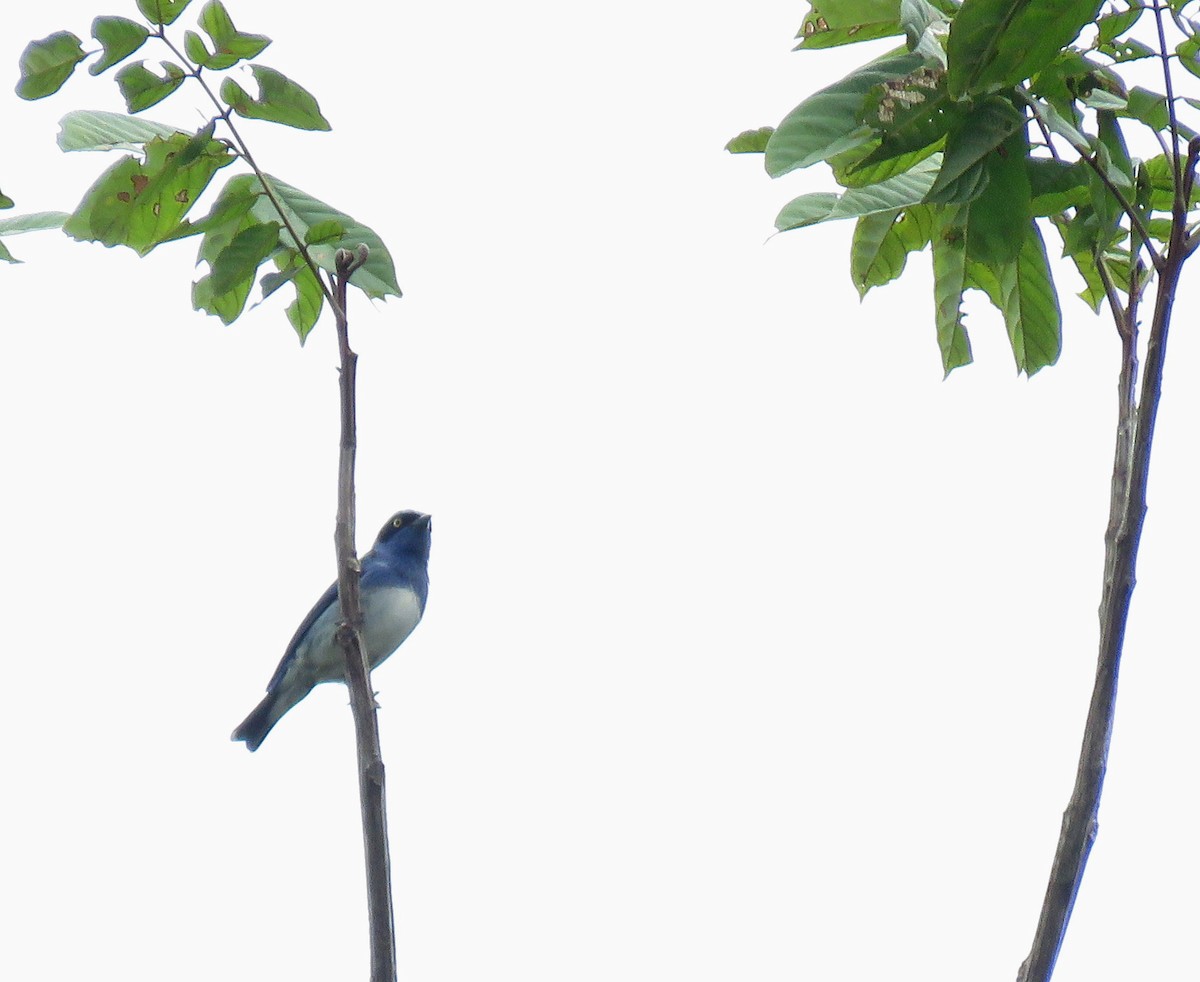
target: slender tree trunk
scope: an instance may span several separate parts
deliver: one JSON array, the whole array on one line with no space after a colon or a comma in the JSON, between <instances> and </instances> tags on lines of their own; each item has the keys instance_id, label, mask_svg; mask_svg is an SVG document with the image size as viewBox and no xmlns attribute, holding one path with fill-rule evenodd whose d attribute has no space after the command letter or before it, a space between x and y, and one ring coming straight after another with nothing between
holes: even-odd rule
<instances>
[{"instance_id":1,"label":"slender tree trunk","mask_svg":"<svg viewBox=\"0 0 1200 982\"><path fill-rule=\"evenodd\" d=\"M360 246L357 255L341 249L338 253L334 292L340 360L341 433L338 478L338 507L335 537L338 565L338 585L343 621L339 637L347 659L347 679L354 719L366 872L370 947L371 982L393 982L397 978L395 937L386 813L385 770L381 754L375 702L370 680L370 668L362 635L360 566L355 549L356 370L357 356L349 347L346 311L347 287L351 273L367 260L366 246Z\"/></svg>"}]
</instances>

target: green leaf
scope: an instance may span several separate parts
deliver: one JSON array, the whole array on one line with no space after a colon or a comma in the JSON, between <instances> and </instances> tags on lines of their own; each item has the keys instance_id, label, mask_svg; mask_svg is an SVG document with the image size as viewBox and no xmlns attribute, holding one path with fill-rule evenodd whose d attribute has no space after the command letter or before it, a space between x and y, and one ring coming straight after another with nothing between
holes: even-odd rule
<instances>
[{"instance_id":1,"label":"green leaf","mask_svg":"<svg viewBox=\"0 0 1200 982\"><path fill-rule=\"evenodd\" d=\"M778 231L788 231L820 223L831 219L833 210L842 198L835 192L814 192L797 197L787 204L776 218L775 226Z\"/></svg>"},{"instance_id":2,"label":"green leaf","mask_svg":"<svg viewBox=\"0 0 1200 982\"><path fill-rule=\"evenodd\" d=\"M16 87L16 93L20 98L31 101L43 98L57 92L74 71L75 67L85 56L80 39L72 33L63 31L29 43L21 54L19 64L21 77Z\"/></svg>"},{"instance_id":3,"label":"green leaf","mask_svg":"<svg viewBox=\"0 0 1200 982\"><path fill-rule=\"evenodd\" d=\"M94 18L91 28L91 35L102 44L104 54L100 60L89 68L90 75L95 76L122 61L141 47L149 35L149 31L140 23L118 16L103 16Z\"/></svg>"},{"instance_id":4,"label":"green leaf","mask_svg":"<svg viewBox=\"0 0 1200 982\"><path fill-rule=\"evenodd\" d=\"M1097 112L1098 142L1106 151L1110 166L1104 171L1111 181L1130 199L1133 195L1134 189L1135 169L1129 154L1124 136L1117 118L1117 114L1107 111Z\"/></svg>"},{"instance_id":5,"label":"green leaf","mask_svg":"<svg viewBox=\"0 0 1200 982\"><path fill-rule=\"evenodd\" d=\"M943 31L950 18L945 13L926 0L901 0L899 7L899 15L910 50L917 50L931 36Z\"/></svg>"},{"instance_id":6,"label":"green leaf","mask_svg":"<svg viewBox=\"0 0 1200 982\"><path fill-rule=\"evenodd\" d=\"M137 6L145 18L155 25L167 25L172 24L189 4L191 0L137 0Z\"/></svg>"},{"instance_id":7,"label":"green leaf","mask_svg":"<svg viewBox=\"0 0 1200 982\"><path fill-rule=\"evenodd\" d=\"M899 277L905 268L909 254L924 249L929 243L934 211L928 206L917 205L902 211L878 213L862 217L857 222L851 246L851 278L861 298L873 287L883 285Z\"/></svg>"},{"instance_id":8,"label":"green leaf","mask_svg":"<svg viewBox=\"0 0 1200 982\"><path fill-rule=\"evenodd\" d=\"M1031 225L1031 192L1026 165L1028 150L1026 134L1023 128L1012 135L987 158L988 182L983 192L971 201L966 246L968 259L994 266L1013 263L1022 251L1027 230Z\"/></svg>"},{"instance_id":9,"label":"green leaf","mask_svg":"<svg viewBox=\"0 0 1200 982\"><path fill-rule=\"evenodd\" d=\"M901 210L923 202L941 164L940 155L935 156L921 162L908 171L878 184L848 190L841 196L829 193L817 193L800 196L785 206L776 219L776 228L781 232L825 221L860 217L869 214Z\"/></svg>"},{"instance_id":10,"label":"green leaf","mask_svg":"<svg viewBox=\"0 0 1200 982\"><path fill-rule=\"evenodd\" d=\"M1061 351L1061 315L1042 237L1035 223L1031 223L1024 238L1024 245L1016 261L992 269L999 288L999 298L994 295L995 286L987 291L1003 314L1011 346L1018 370L1031 376L1042 368L1055 363ZM983 277L988 267L983 264L971 264L973 277Z\"/></svg>"},{"instance_id":11,"label":"green leaf","mask_svg":"<svg viewBox=\"0 0 1200 982\"><path fill-rule=\"evenodd\" d=\"M145 68L144 62L131 63L120 70L115 77L129 112L136 113L156 104L166 98L181 85L186 75L181 67L173 63L164 61L160 63L166 74L161 77Z\"/></svg>"},{"instance_id":12,"label":"green leaf","mask_svg":"<svg viewBox=\"0 0 1200 982\"><path fill-rule=\"evenodd\" d=\"M185 33L185 49L189 58L198 65L211 70L226 70L242 60L255 57L271 43L271 39L263 35L244 33L236 30L224 6L217 0L212 0L202 9L199 24L212 40L214 48L211 54L199 35L190 31Z\"/></svg>"},{"instance_id":13,"label":"green leaf","mask_svg":"<svg viewBox=\"0 0 1200 982\"><path fill-rule=\"evenodd\" d=\"M235 159L221 141L206 140L199 153L190 152L196 136L178 133L168 138L156 138L145 145L145 161L127 155L108 169L91 187L64 227L67 234L81 241L98 241L107 246L125 245L144 255L163 242L172 238L182 220L217 171Z\"/></svg>"},{"instance_id":14,"label":"green leaf","mask_svg":"<svg viewBox=\"0 0 1200 982\"><path fill-rule=\"evenodd\" d=\"M1075 103L1076 97L1095 87L1095 80L1105 68L1100 62L1085 56L1073 47L1063 50L1046 66L1030 79L1029 92L1053 104L1058 111L1076 125L1080 123L1082 116Z\"/></svg>"},{"instance_id":15,"label":"green leaf","mask_svg":"<svg viewBox=\"0 0 1200 982\"><path fill-rule=\"evenodd\" d=\"M1121 226L1125 214L1116 198L1096 173L1092 172L1088 174L1091 209L1096 221L1094 227L1089 227L1092 237L1092 243L1106 248L1125 234ZM1096 156L1098 166L1110 175L1116 171L1107 147L1101 143Z\"/></svg>"},{"instance_id":16,"label":"green leaf","mask_svg":"<svg viewBox=\"0 0 1200 982\"><path fill-rule=\"evenodd\" d=\"M1101 256L1101 261L1108 270L1111 278L1117 290L1127 295L1135 279L1135 271L1130 264L1130 257L1128 251L1124 249L1109 249ZM1136 286L1137 292L1141 293L1150 280L1150 273L1139 259L1136 264Z\"/></svg>"},{"instance_id":17,"label":"green leaf","mask_svg":"<svg viewBox=\"0 0 1200 982\"><path fill-rule=\"evenodd\" d=\"M969 206L955 205L935 209L932 234L936 333L945 376L956 368L969 364L973 359L961 309L963 293L967 285L966 275L967 261L966 241Z\"/></svg>"},{"instance_id":18,"label":"green leaf","mask_svg":"<svg viewBox=\"0 0 1200 982\"><path fill-rule=\"evenodd\" d=\"M61 228L70 215L63 212L52 211L27 214L4 219L0 219L0 235L10 235L33 231L47 230Z\"/></svg>"},{"instance_id":19,"label":"green leaf","mask_svg":"<svg viewBox=\"0 0 1200 982\"><path fill-rule=\"evenodd\" d=\"M300 255L292 250L285 255L277 255L275 259L276 265L283 272L266 274L262 279L264 299L286 283L292 283L296 293L295 299L287 306L285 312L302 345L318 320L324 304L324 294L319 281Z\"/></svg>"},{"instance_id":20,"label":"green leaf","mask_svg":"<svg viewBox=\"0 0 1200 982\"><path fill-rule=\"evenodd\" d=\"M1165 95L1137 86L1129 90L1125 106L1116 110L1116 115L1137 120L1156 132L1165 133L1170 129L1171 123L1167 100ZM1197 131L1183 124L1178 122L1178 133L1185 139L1189 140L1197 137Z\"/></svg>"},{"instance_id":21,"label":"green leaf","mask_svg":"<svg viewBox=\"0 0 1200 982\"><path fill-rule=\"evenodd\" d=\"M1152 219L1145 223L1150 237L1164 244L1170 240L1173 224L1172 220L1163 218L1159 219Z\"/></svg>"},{"instance_id":22,"label":"green leaf","mask_svg":"<svg viewBox=\"0 0 1200 982\"><path fill-rule=\"evenodd\" d=\"M899 0L813 0L810 11L796 36L802 40L795 50L825 48L866 41L902 33L903 29L899 21Z\"/></svg>"},{"instance_id":23,"label":"green leaf","mask_svg":"<svg viewBox=\"0 0 1200 982\"><path fill-rule=\"evenodd\" d=\"M1061 49L1072 42L1084 27L1095 19L1101 5L1099 0L965 0L953 20L947 50L950 94L956 98L968 94L983 94L1012 86L1036 74L1056 57Z\"/></svg>"},{"instance_id":24,"label":"green leaf","mask_svg":"<svg viewBox=\"0 0 1200 982\"><path fill-rule=\"evenodd\" d=\"M168 138L181 131L181 128L144 119L133 118L125 114L99 111L79 111L70 112L60 120L60 129L57 139L58 146L64 151L108 151L116 149L140 152L145 144L156 138Z\"/></svg>"},{"instance_id":25,"label":"green leaf","mask_svg":"<svg viewBox=\"0 0 1200 982\"><path fill-rule=\"evenodd\" d=\"M351 283L375 299L401 295L392 259L385 245L374 231L345 214L274 177L264 175L282 208L288 223L302 240L309 229L323 222L336 221L344 227L345 235L341 240L317 244L308 248L309 254L320 267L330 272L336 272L334 258L338 248L354 249L360 244L366 244L370 251L368 262L351 276ZM254 214L262 221L281 220L265 193L254 204ZM284 246L296 249L297 245L285 229L280 235ZM254 191L263 191L257 180L252 178Z\"/></svg>"},{"instance_id":26,"label":"green leaf","mask_svg":"<svg viewBox=\"0 0 1200 982\"><path fill-rule=\"evenodd\" d=\"M858 119L867 95L875 86L908 75L922 67L923 58L905 53L892 53L862 66L839 81L815 93L793 110L781 123L767 143L765 165L768 173L774 178L868 142L873 130Z\"/></svg>"},{"instance_id":27,"label":"green leaf","mask_svg":"<svg viewBox=\"0 0 1200 982\"><path fill-rule=\"evenodd\" d=\"M1031 211L1034 216L1048 216L1060 213L1069 208L1081 205L1089 200L1089 169L1081 160L1072 163L1046 158L1026 158L1026 172L1030 187Z\"/></svg>"},{"instance_id":28,"label":"green leaf","mask_svg":"<svg viewBox=\"0 0 1200 982\"><path fill-rule=\"evenodd\" d=\"M1056 223L1062 236L1064 245L1063 256L1071 256L1082 252L1086 253L1092 251L1099 240L1099 219L1090 204L1077 207L1074 214L1066 221Z\"/></svg>"},{"instance_id":29,"label":"green leaf","mask_svg":"<svg viewBox=\"0 0 1200 982\"><path fill-rule=\"evenodd\" d=\"M962 174L948 182L937 190L936 194L930 194L926 199L927 203L945 205L968 203L981 195L987 187L990 175L985 160L978 160Z\"/></svg>"},{"instance_id":30,"label":"green leaf","mask_svg":"<svg viewBox=\"0 0 1200 982\"><path fill-rule=\"evenodd\" d=\"M1194 34L1177 45L1175 49L1179 65L1194 76L1200 77L1200 34Z\"/></svg>"},{"instance_id":31,"label":"green leaf","mask_svg":"<svg viewBox=\"0 0 1200 982\"><path fill-rule=\"evenodd\" d=\"M850 257L851 279L862 298L872 286L891 281L896 275L893 254L881 254L881 248L893 224L904 213L898 210L867 215L858 219L852 239ZM907 253L900 253L898 257L901 269L907 258Z\"/></svg>"},{"instance_id":32,"label":"green leaf","mask_svg":"<svg viewBox=\"0 0 1200 982\"><path fill-rule=\"evenodd\" d=\"M216 54L223 56L234 56L238 59L245 59L257 56L271 43L271 39L264 35L247 33L238 31L220 0L210 0L203 9L199 21L200 26L209 36L216 47Z\"/></svg>"},{"instance_id":33,"label":"green leaf","mask_svg":"<svg viewBox=\"0 0 1200 982\"><path fill-rule=\"evenodd\" d=\"M341 241L345 238L346 230L339 221L331 219L319 222L308 228L304 235L306 245L313 245Z\"/></svg>"},{"instance_id":34,"label":"green leaf","mask_svg":"<svg viewBox=\"0 0 1200 982\"><path fill-rule=\"evenodd\" d=\"M1040 119L1050 131L1066 139L1069 145L1082 155L1091 155L1091 141L1050 102L1030 98L1026 101L1036 117Z\"/></svg>"},{"instance_id":35,"label":"green leaf","mask_svg":"<svg viewBox=\"0 0 1200 982\"><path fill-rule=\"evenodd\" d=\"M1097 315L1106 297L1106 291L1097 268L1091 256L1083 252L1070 256L1085 284L1085 288L1077 294Z\"/></svg>"},{"instance_id":36,"label":"green leaf","mask_svg":"<svg viewBox=\"0 0 1200 982\"><path fill-rule=\"evenodd\" d=\"M1127 98L1117 95L1100 88L1094 88L1087 93L1080 95L1080 102L1089 108L1097 110L1115 110L1124 109L1127 104Z\"/></svg>"},{"instance_id":37,"label":"green leaf","mask_svg":"<svg viewBox=\"0 0 1200 982\"><path fill-rule=\"evenodd\" d=\"M765 152L767 143L774 132L774 127L767 126L756 129L744 131L730 140L725 147L728 152L736 154L745 153L760 153Z\"/></svg>"},{"instance_id":38,"label":"green leaf","mask_svg":"<svg viewBox=\"0 0 1200 982\"><path fill-rule=\"evenodd\" d=\"M1 192L0 193L0 210L5 210L13 208L15 206L15 202L9 197Z\"/></svg>"},{"instance_id":39,"label":"green leaf","mask_svg":"<svg viewBox=\"0 0 1200 982\"><path fill-rule=\"evenodd\" d=\"M859 166L869 166L885 160L906 155L939 143L960 123L968 110L967 106L949 99L944 86L944 72L922 69L873 91L864 104L863 121L883 132L876 149L862 160Z\"/></svg>"},{"instance_id":40,"label":"green leaf","mask_svg":"<svg viewBox=\"0 0 1200 982\"><path fill-rule=\"evenodd\" d=\"M942 150L944 141L937 141L920 149L871 164L862 163L879 147L880 141L874 140L869 143L834 156L828 160L836 181L844 187L851 188L875 184L911 169L917 163Z\"/></svg>"},{"instance_id":41,"label":"green leaf","mask_svg":"<svg viewBox=\"0 0 1200 982\"><path fill-rule=\"evenodd\" d=\"M227 325L232 324L243 311L254 281L252 275L234 285L231 289L223 293L218 293L213 289L211 274L207 274L194 283L192 289L192 298L193 308L218 317Z\"/></svg>"},{"instance_id":42,"label":"green leaf","mask_svg":"<svg viewBox=\"0 0 1200 982\"><path fill-rule=\"evenodd\" d=\"M234 234L248 223L247 217L261 195L261 190L252 174L243 174L229 179L218 195L217 200L205 217L191 224L186 218L168 239L174 239L199 234L225 236L221 243L221 248L231 240ZM212 253L214 257L221 250L217 249Z\"/></svg>"},{"instance_id":43,"label":"green leaf","mask_svg":"<svg viewBox=\"0 0 1200 982\"><path fill-rule=\"evenodd\" d=\"M252 174L237 175L227 181L208 215L187 229L188 234L204 233L197 259L209 263L210 272L193 284L192 295L193 308L221 318L226 325L233 323L242 312L254 281L254 272L221 294L213 290L211 269L217 258L241 231L262 223L252 212L261 194L261 188Z\"/></svg>"},{"instance_id":44,"label":"green leaf","mask_svg":"<svg viewBox=\"0 0 1200 982\"><path fill-rule=\"evenodd\" d=\"M966 174L1000 146L1013 134L1024 127L1027 118L1007 100L1001 97L990 97L981 101L968 113L959 119L948 136L942 169L930 193L930 201L944 203L952 199L946 193L950 185ZM952 200L963 201L962 195L955 195Z\"/></svg>"},{"instance_id":45,"label":"green leaf","mask_svg":"<svg viewBox=\"0 0 1200 982\"><path fill-rule=\"evenodd\" d=\"M60 228L69 215L62 212L43 212L0 219L0 235L20 234L24 232ZM14 264L23 262L13 256L4 243L0 241L0 260ZM12 200L0 194L0 200L10 202L6 207L12 207Z\"/></svg>"},{"instance_id":46,"label":"green leaf","mask_svg":"<svg viewBox=\"0 0 1200 982\"><path fill-rule=\"evenodd\" d=\"M275 222L253 224L238 231L229 242L214 258L211 264L210 287L217 294L228 293L245 280L254 278L260 265L279 247L279 224Z\"/></svg>"},{"instance_id":47,"label":"green leaf","mask_svg":"<svg viewBox=\"0 0 1200 982\"><path fill-rule=\"evenodd\" d=\"M1157 51L1144 43L1135 39L1124 39L1110 43L1101 45L1097 49L1118 63L1123 63L1157 56Z\"/></svg>"},{"instance_id":48,"label":"green leaf","mask_svg":"<svg viewBox=\"0 0 1200 982\"><path fill-rule=\"evenodd\" d=\"M297 296L285 310L288 319L299 337L302 345L317 322L323 307L324 297L320 284L310 268L304 265L293 281Z\"/></svg>"},{"instance_id":49,"label":"green leaf","mask_svg":"<svg viewBox=\"0 0 1200 982\"><path fill-rule=\"evenodd\" d=\"M1174 175L1174 164L1172 158L1161 154L1144 162L1145 173L1150 182L1149 206L1155 211L1170 213L1173 207L1175 182ZM1189 210L1200 202L1200 181L1193 188L1188 206Z\"/></svg>"},{"instance_id":50,"label":"green leaf","mask_svg":"<svg viewBox=\"0 0 1200 982\"><path fill-rule=\"evenodd\" d=\"M1097 43L1102 44L1107 44L1114 41L1132 27L1140 17L1145 8L1140 0L1134 0L1127 10L1111 13L1099 18L1096 23L1098 32Z\"/></svg>"},{"instance_id":51,"label":"green leaf","mask_svg":"<svg viewBox=\"0 0 1200 982\"><path fill-rule=\"evenodd\" d=\"M300 86L275 70L259 65L250 65L251 69L259 86L260 100L251 99L244 89L229 77L224 80L220 91L221 99L243 118L267 120L300 129L326 131L332 128L321 113L314 97Z\"/></svg>"}]
</instances>

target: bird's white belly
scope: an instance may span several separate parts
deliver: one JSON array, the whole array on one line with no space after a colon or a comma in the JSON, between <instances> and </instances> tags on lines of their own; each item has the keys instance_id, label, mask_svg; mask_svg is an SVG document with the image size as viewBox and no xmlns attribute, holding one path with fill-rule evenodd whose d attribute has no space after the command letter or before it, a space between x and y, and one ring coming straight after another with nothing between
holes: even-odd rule
<instances>
[{"instance_id":1,"label":"bird's white belly","mask_svg":"<svg viewBox=\"0 0 1200 982\"><path fill-rule=\"evenodd\" d=\"M394 652L415 628L421 618L421 610L417 596L409 587L373 590L364 599L364 639L372 667L376 666Z\"/></svg>"},{"instance_id":2,"label":"bird's white belly","mask_svg":"<svg viewBox=\"0 0 1200 982\"><path fill-rule=\"evenodd\" d=\"M399 587L373 590L363 595L363 638L372 667L376 667L399 647L420 621L421 611L416 594L410 588ZM336 600L318 620L298 660L304 671L314 682L343 681L345 677L345 657L336 637L337 624L340 620L340 606Z\"/></svg>"}]
</instances>

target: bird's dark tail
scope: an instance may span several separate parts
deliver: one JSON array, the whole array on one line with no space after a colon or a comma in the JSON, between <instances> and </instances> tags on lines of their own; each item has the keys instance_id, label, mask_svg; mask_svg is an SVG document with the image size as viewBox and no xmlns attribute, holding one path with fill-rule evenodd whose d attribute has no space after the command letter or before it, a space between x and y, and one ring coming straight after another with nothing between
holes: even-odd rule
<instances>
[{"instance_id":1,"label":"bird's dark tail","mask_svg":"<svg viewBox=\"0 0 1200 982\"><path fill-rule=\"evenodd\" d=\"M231 737L232 741L241 741L245 743L248 750L252 752L257 750L273 727L294 703L282 704L276 693L269 693L240 725L236 728Z\"/></svg>"}]
</instances>

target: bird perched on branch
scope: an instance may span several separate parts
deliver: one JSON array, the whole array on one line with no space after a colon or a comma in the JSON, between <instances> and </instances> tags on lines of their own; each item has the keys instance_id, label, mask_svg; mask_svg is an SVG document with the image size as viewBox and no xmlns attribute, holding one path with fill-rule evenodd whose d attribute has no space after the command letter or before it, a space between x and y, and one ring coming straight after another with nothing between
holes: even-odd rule
<instances>
[{"instance_id":1,"label":"bird perched on branch","mask_svg":"<svg viewBox=\"0 0 1200 982\"><path fill-rule=\"evenodd\" d=\"M431 541L431 517L416 511L400 511L383 526L371 550L361 558L362 633L370 666L374 669L405 641L423 616L428 590L427 566ZM231 739L244 742L250 751L256 750L276 723L320 682L345 681L345 656L336 636L341 614L336 581L319 599L294 634L277 669L267 687L267 695L234 732Z\"/></svg>"}]
</instances>

